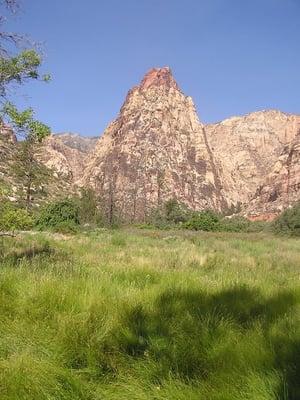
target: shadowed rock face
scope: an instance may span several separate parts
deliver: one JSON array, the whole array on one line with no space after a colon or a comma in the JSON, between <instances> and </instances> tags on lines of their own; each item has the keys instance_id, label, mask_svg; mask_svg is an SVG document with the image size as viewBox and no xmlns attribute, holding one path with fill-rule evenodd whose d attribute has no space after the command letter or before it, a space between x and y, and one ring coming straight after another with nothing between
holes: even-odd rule
<instances>
[{"instance_id":1,"label":"shadowed rock face","mask_svg":"<svg viewBox=\"0 0 300 400\"><path fill-rule=\"evenodd\" d=\"M194 209L213 208L219 210L225 205L222 194L218 175L214 164L213 155L209 148L203 125L199 122L192 99L184 95L179 89L169 68L162 68L149 71L139 85L130 90L117 119L110 124L99 141L85 171L81 184L92 186L107 199L107 203L113 202L121 215L134 220L144 218L150 210L170 198L175 198Z\"/></svg>"}]
</instances>

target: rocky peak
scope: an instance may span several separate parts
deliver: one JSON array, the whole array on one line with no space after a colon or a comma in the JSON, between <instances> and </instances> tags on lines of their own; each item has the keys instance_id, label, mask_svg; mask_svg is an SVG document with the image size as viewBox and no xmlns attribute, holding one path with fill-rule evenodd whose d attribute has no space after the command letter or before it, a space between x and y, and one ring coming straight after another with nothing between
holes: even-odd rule
<instances>
[{"instance_id":1,"label":"rocky peak","mask_svg":"<svg viewBox=\"0 0 300 400\"><path fill-rule=\"evenodd\" d=\"M167 89L173 88L177 90L179 90L179 88L173 76L170 68L168 67L163 67L161 68L152 68L144 77L139 87L140 89L145 90L146 90L151 87L161 87Z\"/></svg>"},{"instance_id":2,"label":"rocky peak","mask_svg":"<svg viewBox=\"0 0 300 400\"><path fill-rule=\"evenodd\" d=\"M141 220L154 208L159 206L168 199L175 198L194 209L212 208L220 210L224 204L217 172L202 124L199 121L192 99L181 92L168 67L150 70L140 85L130 90L117 119L110 124L99 141L85 170L82 184L94 187L105 199L106 204L114 202L114 207L123 218L135 220Z\"/></svg>"}]
</instances>

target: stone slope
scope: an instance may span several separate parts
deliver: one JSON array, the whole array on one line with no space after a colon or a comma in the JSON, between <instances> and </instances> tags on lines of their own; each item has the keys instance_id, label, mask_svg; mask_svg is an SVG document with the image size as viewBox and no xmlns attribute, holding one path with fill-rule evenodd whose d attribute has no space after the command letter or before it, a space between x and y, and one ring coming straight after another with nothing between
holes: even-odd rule
<instances>
[{"instance_id":1,"label":"stone slope","mask_svg":"<svg viewBox=\"0 0 300 400\"><path fill-rule=\"evenodd\" d=\"M300 131L292 142L286 145L278 159L262 185L257 190L253 198L247 208L245 214L253 219L270 219L295 203L300 200Z\"/></svg>"},{"instance_id":2,"label":"stone slope","mask_svg":"<svg viewBox=\"0 0 300 400\"><path fill-rule=\"evenodd\" d=\"M65 132L63 133L57 133L56 132L55 137L60 139L64 145L65 145L70 148L77 150L83 153L87 154L93 150L99 138L100 137L96 137L82 136L81 135L69 132Z\"/></svg>"},{"instance_id":3,"label":"stone slope","mask_svg":"<svg viewBox=\"0 0 300 400\"><path fill-rule=\"evenodd\" d=\"M92 155L84 174L81 184L91 186L104 197L107 203L116 207L121 215L134 220L143 218L153 208L158 206L168 199L175 198L194 209L212 208L218 210L225 206L221 190L219 179L203 126L199 121L192 99L183 94L175 81L169 67L150 70L139 85L130 90L117 118L114 122L110 124L99 141Z\"/></svg>"},{"instance_id":4,"label":"stone slope","mask_svg":"<svg viewBox=\"0 0 300 400\"><path fill-rule=\"evenodd\" d=\"M75 185L82 177L83 171L85 167L88 156L95 146L98 138L90 138L68 133L58 134L52 135L45 140L41 159L48 168L52 169L55 176L70 180Z\"/></svg>"},{"instance_id":5,"label":"stone slope","mask_svg":"<svg viewBox=\"0 0 300 400\"><path fill-rule=\"evenodd\" d=\"M271 110L256 112L240 117L234 117L216 124L207 125L205 128L210 146L213 152L219 171L221 181L227 203L235 205L239 203L248 204L250 200L254 197L257 190L265 181L286 146L291 143L296 136L300 128L300 116L286 114L279 111Z\"/></svg>"}]
</instances>

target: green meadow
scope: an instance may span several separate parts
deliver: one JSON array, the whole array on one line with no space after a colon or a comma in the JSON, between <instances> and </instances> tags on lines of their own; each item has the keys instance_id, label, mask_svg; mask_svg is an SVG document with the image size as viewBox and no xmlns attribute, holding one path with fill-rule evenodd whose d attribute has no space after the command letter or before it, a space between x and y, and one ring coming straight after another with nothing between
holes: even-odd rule
<instances>
[{"instance_id":1,"label":"green meadow","mask_svg":"<svg viewBox=\"0 0 300 400\"><path fill-rule=\"evenodd\" d=\"M72 236L42 233L22 234L14 238L0 238L0 400L168 400L300 400L300 239L276 237L269 234L209 233L182 231L137 230L133 229L103 230Z\"/></svg>"}]
</instances>

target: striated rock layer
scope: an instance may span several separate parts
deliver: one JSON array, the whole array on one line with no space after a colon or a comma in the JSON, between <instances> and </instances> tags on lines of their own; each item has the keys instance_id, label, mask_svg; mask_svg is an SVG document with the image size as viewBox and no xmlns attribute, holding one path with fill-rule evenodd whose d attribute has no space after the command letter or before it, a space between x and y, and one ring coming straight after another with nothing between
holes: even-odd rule
<instances>
[{"instance_id":1,"label":"striated rock layer","mask_svg":"<svg viewBox=\"0 0 300 400\"><path fill-rule=\"evenodd\" d=\"M290 206L300 200L300 131L292 142L285 146L280 156L261 186L257 190L250 202L246 210L246 215L253 219L272 219L272 217Z\"/></svg>"},{"instance_id":2,"label":"striated rock layer","mask_svg":"<svg viewBox=\"0 0 300 400\"><path fill-rule=\"evenodd\" d=\"M239 204L247 205L256 194L258 189L263 185L284 151L294 140L300 129L300 116L286 114L279 111L270 110L268 111L255 112L242 117L234 117L216 124L207 125L205 129L207 133L208 140L214 155L219 173L224 195L228 204L235 206ZM275 211L274 207L271 207L273 212ZM253 207L253 212L256 212Z\"/></svg>"},{"instance_id":3,"label":"striated rock layer","mask_svg":"<svg viewBox=\"0 0 300 400\"><path fill-rule=\"evenodd\" d=\"M81 184L91 186L104 197L110 208L114 206L121 215L132 220L142 219L154 208L171 198L175 198L193 209L200 209L211 208L219 210L226 206L222 193L219 178L203 125L199 122L193 101L182 93L174 79L169 67L150 70L139 85L130 90L117 118L114 122L110 124L99 141L90 159Z\"/></svg>"}]
</instances>

